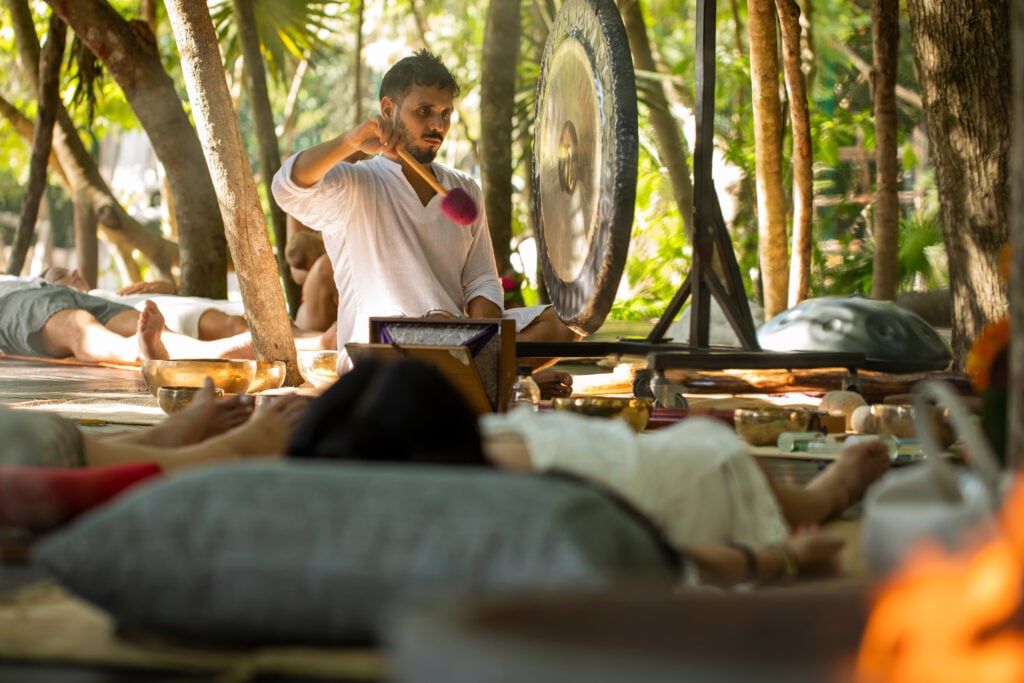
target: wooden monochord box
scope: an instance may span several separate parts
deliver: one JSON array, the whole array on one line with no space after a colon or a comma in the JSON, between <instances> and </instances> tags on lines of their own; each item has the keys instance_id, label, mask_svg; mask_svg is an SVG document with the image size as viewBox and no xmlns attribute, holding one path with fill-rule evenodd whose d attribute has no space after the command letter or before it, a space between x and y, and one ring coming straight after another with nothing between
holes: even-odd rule
<instances>
[{"instance_id":1,"label":"wooden monochord box","mask_svg":"<svg viewBox=\"0 0 1024 683\"><path fill-rule=\"evenodd\" d=\"M370 319L370 343L347 343L345 347L354 365L369 355L388 358L410 357L432 363L462 391L477 414L505 410L516 370L514 321L505 319L374 317Z\"/></svg>"}]
</instances>

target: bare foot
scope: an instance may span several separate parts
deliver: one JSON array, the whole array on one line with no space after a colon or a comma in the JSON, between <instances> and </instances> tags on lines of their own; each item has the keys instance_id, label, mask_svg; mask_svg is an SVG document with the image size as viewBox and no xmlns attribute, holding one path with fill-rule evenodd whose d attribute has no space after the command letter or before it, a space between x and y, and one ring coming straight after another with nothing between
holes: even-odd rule
<instances>
[{"instance_id":1,"label":"bare foot","mask_svg":"<svg viewBox=\"0 0 1024 683\"><path fill-rule=\"evenodd\" d=\"M238 455L268 455L283 454L292 432L309 402L308 397L295 394L287 394L278 399L262 405L254 411L249 420L224 435L230 446Z\"/></svg>"},{"instance_id":2,"label":"bare foot","mask_svg":"<svg viewBox=\"0 0 1024 683\"><path fill-rule=\"evenodd\" d=\"M164 360L169 359L169 354L162 340L165 321L163 315L152 301L147 300L140 312L137 328L137 337L139 346L140 358Z\"/></svg>"},{"instance_id":3,"label":"bare foot","mask_svg":"<svg viewBox=\"0 0 1024 683\"><path fill-rule=\"evenodd\" d=\"M887 444L880 440L868 440L844 446L833 463L819 476L808 484L807 488L816 490L828 496L834 503L832 514L838 514L862 498L867 488L887 471L890 461Z\"/></svg>"},{"instance_id":4,"label":"bare foot","mask_svg":"<svg viewBox=\"0 0 1024 683\"><path fill-rule=\"evenodd\" d=\"M817 575L837 575L841 569L841 559L840 552L845 542L841 537L821 531L815 527L802 527L795 530L788 540L788 545L792 550L798 566L798 574L802 576Z\"/></svg>"},{"instance_id":5,"label":"bare foot","mask_svg":"<svg viewBox=\"0 0 1024 683\"><path fill-rule=\"evenodd\" d=\"M245 422L253 412L254 402L253 398L246 394L237 394L221 399L215 397L213 391L214 384L210 378L206 378L204 386L196 395L192 402L183 410L170 416L147 431L146 444L163 447L178 447L193 444L229 430Z\"/></svg>"},{"instance_id":6,"label":"bare foot","mask_svg":"<svg viewBox=\"0 0 1024 683\"><path fill-rule=\"evenodd\" d=\"M541 390L541 398L546 399L558 397L567 397L571 395L573 379L571 374L553 370L542 370L535 373L533 376Z\"/></svg>"}]
</instances>

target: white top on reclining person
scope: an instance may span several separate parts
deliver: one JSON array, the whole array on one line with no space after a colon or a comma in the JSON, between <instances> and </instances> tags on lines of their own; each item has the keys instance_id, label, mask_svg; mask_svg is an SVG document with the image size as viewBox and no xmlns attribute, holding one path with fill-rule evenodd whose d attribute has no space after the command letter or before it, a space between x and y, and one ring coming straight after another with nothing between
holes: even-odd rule
<instances>
[{"instance_id":1,"label":"white top on reclining person","mask_svg":"<svg viewBox=\"0 0 1024 683\"><path fill-rule=\"evenodd\" d=\"M45 270L42 275L43 279L52 284L63 285L105 299L133 307L141 311L147 300L153 301L163 314L168 329L197 339L210 340L233 336L248 331L248 324L244 316L244 305L240 302L200 297L184 296L173 294L174 284L161 282L138 283L116 291L91 288L76 270L55 266Z\"/></svg>"}]
</instances>

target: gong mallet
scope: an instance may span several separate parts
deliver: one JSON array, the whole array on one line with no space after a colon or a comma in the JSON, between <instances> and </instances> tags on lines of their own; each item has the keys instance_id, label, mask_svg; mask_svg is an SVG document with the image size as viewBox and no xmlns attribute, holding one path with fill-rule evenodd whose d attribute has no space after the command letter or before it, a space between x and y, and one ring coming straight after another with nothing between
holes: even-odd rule
<instances>
[{"instance_id":1,"label":"gong mallet","mask_svg":"<svg viewBox=\"0 0 1024 683\"><path fill-rule=\"evenodd\" d=\"M475 221L478 215L478 209L474 201L467 192L460 188L456 187L449 190L442 187L422 165L401 145L395 148L398 155L434 189L442 196L441 209L448 217L456 223L464 226L469 225Z\"/></svg>"}]
</instances>

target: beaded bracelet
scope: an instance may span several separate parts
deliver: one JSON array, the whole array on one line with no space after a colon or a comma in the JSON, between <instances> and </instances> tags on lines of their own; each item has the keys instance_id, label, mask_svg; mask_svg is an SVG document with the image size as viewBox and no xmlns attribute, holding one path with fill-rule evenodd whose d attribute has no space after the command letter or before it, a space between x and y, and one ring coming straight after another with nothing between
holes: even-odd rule
<instances>
[{"instance_id":1,"label":"beaded bracelet","mask_svg":"<svg viewBox=\"0 0 1024 683\"><path fill-rule=\"evenodd\" d=\"M798 575L799 567L796 556L792 548L788 544L782 543L769 546L772 549L778 552L782 558L784 569L783 578L789 580L794 578Z\"/></svg>"},{"instance_id":2,"label":"beaded bracelet","mask_svg":"<svg viewBox=\"0 0 1024 683\"><path fill-rule=\"evenodd\" d=\"M745 581L750 582L759 580L760 575L759 564L755 553L749 545L733 542L728 545L741 553L745 559L747 568L747 572Z\"/></svg>"}]
</instances>

